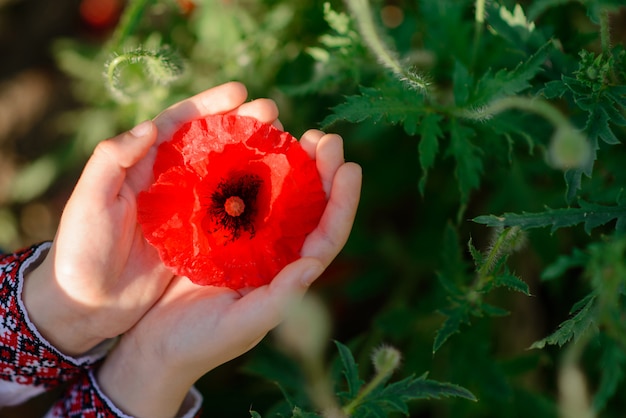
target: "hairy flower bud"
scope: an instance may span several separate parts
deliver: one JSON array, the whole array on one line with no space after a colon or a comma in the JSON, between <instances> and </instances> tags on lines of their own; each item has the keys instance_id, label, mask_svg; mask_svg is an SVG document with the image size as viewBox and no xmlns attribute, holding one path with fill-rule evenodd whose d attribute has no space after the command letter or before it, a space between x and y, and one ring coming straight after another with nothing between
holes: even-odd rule
<instances>
[{"instance_id":1,"label":"hairy flower bud","mask_svg":"<svg viewBox=\"0 0 626 418\"><path fill-rule=\"evenodd\" d=\"M570 169L581 168L588 162L591 157L591 150L590 145L586 137L579 131L569 128L559 128L553 136L548 151L548 158L551 165L556 168L564 170Z\"/></svg>"},{"instance_id":2,"label":"hairy flower bud","mask_svg":"<svg viewBox=\"0 0 626 418\"><path fill-rule=\"evenodd\" d=\"M374 350L372 353L372 362L377 373L386 375L390 374L398 368L401 362L401 353L394 347L387 345L382 345Z\"/></svg>"}]
</instances>

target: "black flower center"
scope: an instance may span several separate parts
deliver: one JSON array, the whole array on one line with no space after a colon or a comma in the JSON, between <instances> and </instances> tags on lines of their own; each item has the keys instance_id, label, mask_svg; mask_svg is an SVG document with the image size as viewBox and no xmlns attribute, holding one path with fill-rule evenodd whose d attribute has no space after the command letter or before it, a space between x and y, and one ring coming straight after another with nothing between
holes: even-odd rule
<instances>
[{"instance_id":1,"label":"black flower center","mask_svg":"<svg viewBox=\"0 0 626 418\"><path fill-rule=\"evenodd\" d=\"M233 240L237 239L241 236L242 232L247 232L251 235L255 234L254 221L257 210L257 197L260 189L263 182L261 178L252 174L246 174L241 176L221 181L211 196L211 202L208 212L217 226L229 233Z\"/></svg>"}]
</instances>

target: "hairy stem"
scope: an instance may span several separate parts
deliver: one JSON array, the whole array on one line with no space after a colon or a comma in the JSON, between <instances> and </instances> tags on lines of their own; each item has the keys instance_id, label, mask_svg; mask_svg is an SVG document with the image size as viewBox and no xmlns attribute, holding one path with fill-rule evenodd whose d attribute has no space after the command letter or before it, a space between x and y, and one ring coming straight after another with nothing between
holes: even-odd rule
<instances>
[{"instance_id":1,"label":"hairy stem","mask_svg":"<svg viewBox=\"0 0 626 418\"><path fill-rule=\"evenodd\" d=\"M557 109L544 100L515 96L498 99L482 108L474 110L464 110L457 115L461 117L476 120L483 120L488 119L497 114L510 109L518 109L538 114L548 120L557 129L573 129L568 119L560 113Z\"/></svg>"},{"instance_id":2,"label":"hairy stem","mask_svg":"<svg viewBox=\"0 0 626 418\"><path fill-rule=\"evenodd\" d=\"M475 22L482 25L484 23L485 17L485 0L476 0L475 5Z\"/></svg>"},{"instance_id":3,"label":"hairy stem","mask_svg":"<svg viewBox=\"0 0 626 418\"><path fill-rule=\"evenodd\" d=\"M108 51L115 51L119 50L125 40L135 29L140 21L143 14L149 4L155 0L130 0L128 5L125 10L116 29L111 38L107 47Z\"/></svg>"},{"instance_id":4,"label":"hairy stem","mask_svg":"<svg viewBox=\"0 0 626 418\"><path fill-rule=\"evenodd\" d=\"M424 91L428 88L428 83L426 79L415 72L405 68L398 60L395 53L385 44L381 38L373 17L372 11L368 0L346 0L347 5L355 19L361 36L366 45L376 57L381 65L386 68L410 86Z\"/></svg>"},{"instance_id":5,"label":"hairy stem","mask_svg":"<svg viewBox=\"0 0 626 418\"><path fill-rule=\"evenodd\" d=\"M481 288L492 274L494 268L501 257L507 256L516 249L516 243L519 239L521 233L521 229L518 225L513 227L504 229L497 237L493 243L484 260L484 262L478 271L478 276L479 284L476 288Z\"/></svg>"},{"instance_id":6,"label":"hairy stem","mask_svg":"<svg viewBox=\"0 0 626 418\"><path fill-rule=\"evenodd\" d=\"M472 56L472 68L475 63L479 48L479 44L481 39L485 17L485 0L475 0L475 8L474 31L473 49Z\"/></svg>"},{"instance_id":7,"label":"hairy stem","mask_svg":"<svg viewBox=\"0 0 626 418\"><path fill-rule=\"evenodd\" d=\"M610 26L609 12L606 8L601 11L600 16L600 30L601 46L603 54L607 57L610 56L611 52Z\"/></svg>"},{"instance_id":8,"label":"hairy stem","mask_svg":"<svg viewBox=\"0 0 626 418\"><path fill-rule=\"evenodd\" d=\"M381 371L376 374L368 384L364 386L357 396L347 405L343 407L342 412L347 416L352 416L352 415L356 409L369 394L377 387L389 376L390 372L388 371Z\"/></svg>"}]
</instances>

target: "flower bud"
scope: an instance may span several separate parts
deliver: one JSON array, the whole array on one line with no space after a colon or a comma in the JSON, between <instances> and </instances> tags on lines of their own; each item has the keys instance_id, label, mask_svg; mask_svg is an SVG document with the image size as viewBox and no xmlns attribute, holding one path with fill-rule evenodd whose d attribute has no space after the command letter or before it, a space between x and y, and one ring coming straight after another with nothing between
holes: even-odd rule
<instances>
[{"instance_id":1,"label":"flower bud","mask_svg":"<svg viewBox=\"0 0 626 418\"><path fill-rule=\"evenodd\" d=\"M401 353L394 347L387 345L382 345L374 350L372 353L372 362L377 373L386 375L390 374L398 368L401 362Z\"/></svg>"},{"instance_id":2,"label":"flower bud","mask_svg":"<svg viewBox=\"0 0 626 418\"><path fill-rule=\"evenodd\" d=\"M548 149L548 159L550 164L555 168L564 170L580 168L587 164L591 156L591 147L586 137L579 131L569 128L559 128L553 136Z\"/></svg>"}]
</instances>

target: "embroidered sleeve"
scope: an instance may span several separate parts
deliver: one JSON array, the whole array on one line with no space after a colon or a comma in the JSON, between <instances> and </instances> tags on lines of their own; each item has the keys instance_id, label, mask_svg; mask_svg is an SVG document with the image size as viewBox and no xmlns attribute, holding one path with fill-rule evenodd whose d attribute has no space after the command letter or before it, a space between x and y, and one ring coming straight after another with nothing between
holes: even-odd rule
<instances>
[{"instance_id":1,"label":"embroidered sleeve","mask_svg":"<svg viewBox=\"0 0 626 418\"><path fill-rule=\"evenodd\" d=\"M68 389L64 397L55 404L48 413L45 418L107 418L111 417L120 418L134 418L117 408L113 403L101 390L94 375L93 370L84 374L73 384ZM176 418L200 418L202 398L199 392L193 387L181 406Z\"/></svg>"},{"instance_id":2,"label":"embroidered sleeve","mask_svg":"<svg viewBox=\"0 0 626 418\"><path fill-rule=\"evenodd\" d=\"M74 378L105 354L101 349L78 358L70 357L60 352L42 337L30 320L24 306L21 298L25 274L45 256L50 247L51 243L43 243L12 254L0 256L0 405L17 405L32 397Z\"/></svg>"}]
</instances>

